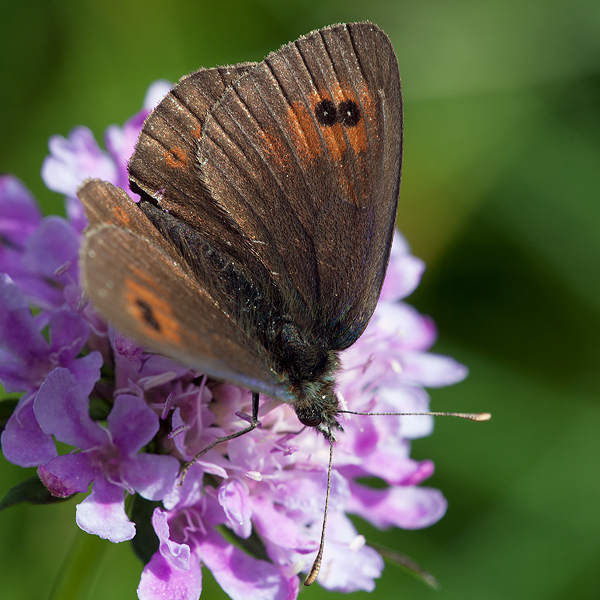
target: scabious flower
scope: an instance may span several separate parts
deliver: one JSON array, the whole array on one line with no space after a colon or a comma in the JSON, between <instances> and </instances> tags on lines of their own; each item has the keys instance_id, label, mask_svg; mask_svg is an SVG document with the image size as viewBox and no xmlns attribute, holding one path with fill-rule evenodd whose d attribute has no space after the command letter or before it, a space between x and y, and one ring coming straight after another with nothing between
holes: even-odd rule
<instances>
[{"instance_id":1,"label":"scabious flower","mask_svg":"<svg viewBox=\"0 0 600 600\"><path fill-rule=\"evenodd\" d=\"M301 428L291 407L267 400L261 404L259 429L213 448L190 468L182 485L176 485L180 461L189 459L214 439L246 426L251 405L250 391L214 381L169 359L147 351L110 328L83 298L78 279L78 250L86 219L75 192L84 179L96 176L128 189L126 166L147 113L168 89L161 81L150 88L143 110L121 127L108 128L103 152L85 127L74 128L68 138L52 137L42 172L46 186L65 195L67 218L42 217L33 197L19 181L9 175L0 178L0 378L5 390L22 394L1 436L5 458L20 466L37 466L40 479L55 497L91 492L77 507L77 524L84 530L117 543L134 538L136 526L126 511L125 497L134 494L149 501L162 501L150 519L157 538L154 546L142 550L146 563L137 592L141 600L200 598L204 565L232 598L295 599L299 590L299 572L308 572L318 549L326 491L329 446L316 430ZM433 472L433 462L410 459L410 440L432 433L432 417L370 416L344 415L334 452L328 525L319 584L338 591L373 590L384 561L357 531L348 514L356 514L379 528L423 528L442 518L447 504L440 491L421 485ZM424 388L453 384L466 377L466 368L450 358L429 352L437 334L433 321L402 301L418 286L424 267L397 233L379 304L363 336L341 355L342 368L336 388L341 401L349 410L368 412L418 412L428 410L429 398ZM363 482L373 477L382 480L388 487L370 487ZM72 453L58 454L56 440L73 448Z\"/></svg>"}]
</instances>

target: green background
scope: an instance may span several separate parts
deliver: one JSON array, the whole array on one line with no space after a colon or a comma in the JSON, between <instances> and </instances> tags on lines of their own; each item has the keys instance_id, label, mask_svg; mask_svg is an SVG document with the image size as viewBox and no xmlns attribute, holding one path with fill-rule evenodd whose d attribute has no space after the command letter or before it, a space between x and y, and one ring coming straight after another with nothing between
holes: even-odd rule
<instances>
[{"instance_id":1,"label":"green background","mask_svg":"<svg viewBox=\"0 0 600 600\"><path fill-rule=\"evenodd\" d=\"M596 0L244 0L230 1L37 0L3 1L0 10L0 170L15 173L30 187L48 212L62 212L62 198L45 189L39 175L49 136L85 123L99 138L110 123L121 124L140 108L147 85L158 77L175 80L198 67L256 59L311 30L337 21L373 20L388 32L397 51L405 99L405 163L398 222L417 255L427 260L428 270L411 303L436 319L441 335L435 350L450 354L470 367L470 378L455 387L431 391L433 410L492 411L493 420L485 425L438 418L434 435L414 443L413 456L434 459L438 469L429 483L442 490L450 502L446 517L427 530L378 532L359 522L366 537L412 556L439 579L443 588L437 593L390 564L375 589L378 598L487 600L599 598L600 591L600 410L599 401L600 268L600 2ZM12 508L0 514L0 595L15 600L55 598L133 599L141 568L127 544L114 545L79 532L74 522L75 500L56 506ZM0 495L26 475L24 470L0 461ZM203 599L224 596L206 574ZM333 597L316 586L301 593L304 598Z\"/></svg>"}]
</instances>

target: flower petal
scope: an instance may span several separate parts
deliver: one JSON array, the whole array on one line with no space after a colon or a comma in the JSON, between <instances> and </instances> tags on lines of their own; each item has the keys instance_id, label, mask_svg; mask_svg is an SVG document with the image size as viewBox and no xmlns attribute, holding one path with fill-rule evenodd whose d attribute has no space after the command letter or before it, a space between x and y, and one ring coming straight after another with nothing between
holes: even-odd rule
<instances>
[{"instance_id":1,"label":"flower petal","mask_svg":"<svg viewBox=\"0 0 600 600\"><path fill-rule=\"evenodd\" d=\"M203 495L203 471L201 466L197 462L191 465L183 482L176 485L167 493L163 499L163 504L167 510L183 509L187 507L197 505L202 499Z\"/></svg>"},{"instance_id":2,"label":"flower petal","mask_svg":"<svg viewBox=\"0 0 600 600\"><path fill-rule=\"evenodd\" d=\"M407 456L403 456L405 444L400 445L388 443L367 457L358 465L351 465L340 468L341 472L348 477L355 478L368 476L377 477L391 485L417 485L432 475L434 471L434 465L430 460L419 461L413 460Z\"/></svg>"},{"instance_id":3,"label":"flower petal","mask_svg":"<svg viewBox=\"0 0 600 600\"><path fill-rule=\"evenodd\" d=\"M103 358L100 352L93 351L85 356L76 359L68 365L69 370L73 375L78 384L85 395L89 395L100 378L100 370L103 364Z\"/></svg>"},{"instance_id":4,"label":"flower petal","mask_svg":"<svg viewBox=\"0 0 600 600\"><path fill-rule=\"evenodd\" d=\"M271 498L264 495L250 497L253 508L253 520L258 531L264 539L281 548L291 549L300 553L306 553L316 551L319 543L307 536L302 523L287 516L285 512L276 508Z\"/></svg>"},{"instance_id":5,"label":"flower petal","mask_svg":"<svg viewBox=\"0 0 600 600\"><path fill-rule=\"evenodd\" d=\"M108 429L111 433L115 444L124 456L135 454L154 437L159 428L159 421L158 416L146 403L143 399L137 396L126 394L120 394L116 399L107 420Z\"/></svg>"},{"instance_id":6,"label":"flower petal","mask_svg":"<svg viewBox=\"0 0 600 600\"><path fill-rule=\"evenodd\" d=\"M456 383L465 379L468 374L468 368L459 363L451 357L431 353L413 352L403 354L402 362L404 373L406 379L420 384L427 387L437 387L449 385Z\"/></svg>"},{"instance_id":7,"label":"flower petal","mask_svg":"<svg viewBox=\"0 0 600 600\"><path fill-rule=\"evenodd\" d=\"M58 367L50 373L40 388L34 403L34 412L38 422L45 433L54 435L58 440L76 447L87 449L105 444L109 441L108 432L92 420L89 414L89 400L88 395L76 381L73 375L67 369Z\"/></svg>"},{"instance_id":8,"label":"flower petal","mask_svg":"<svg viewBox=\"0 0 600 600\"><path fill-rule=\"evenodd\" d=\"M89 333L88 326L79 315L65 308L53 312L50 316L49 321L50 345L50 350L57 355L56 359L60 365L66 365L70 363L78 356L86 341Z\"/></svg>"},{"instance_id":9,"label":"flower petal","mask_svg":"<svg viewBox=\"0 0 600 600\"><path fill-rule=\"evenodd\" d=\"M410 295L418 286L425 268L425 263L420 259L414 256L407 254L396 256L392 254L385 277L380 297L381 300L391 302L401 300Z\"/></svg>"},{"instance_id":10,"label":"flower petal","mask_svg":"<svg viewBox=\"0 0 600 600\"><path fill-rule=\"evenodd\" d=\"M87 454L79 453L58 456L46 464L38 468L38 474L43 483L54 496L61 497L67 497L76 493L87 492L90 484L94 478L94 472L89 463L89 458Z\"/></svg>"},{"instance_id":11,"label":"flower petal","mask_svg":"<svg viewBox=\"0 0 600 600\"><path fill-rule=\"evenodd\" d=\"M40 331L32 314L25 298L16 284L7 274L0 274L0 347L3 351L0 367L0 380L8 392L19 391L33 391L41 384L50 368L48 343Z\"/></svg>"},{"instance_id":12,"label":"flower petal","mask_svg":"<svg viewBox=\"0 0 600 600\"><path fill-rule=\"evenodd\" d=\"M33 409L35 393L22 397L9 419L1 436L2 451L7 461L22 467L32 467L47 463L58 455L52 436L42 431L35 417Z\"/></svg>"},{"instance_id":13,"label":"flower petal","mask_svg":"<svg viewBox=\"0 0 600 600\"><path fill-rule=\"evenodd\" d=\"M70 196L75 197L78 188L85 179L95 177L112 182L117 172L116 165L110 157L100 149L92 133L88 128L80 126L73 129L67 138L57 135L51 137L49 141L50 155L45 158L42 169L42 177L47 187L52 190Z\"/></svg>"},{"instance_id":14,"label":"flower petal","mask_svg":"<svg viewBox=\"0 0 600 600\"><path fill-rule=\"evenodd\" d=\"M355 527L348 517L342 512L332 512L329 518L321 569L318 581L321 586L329 590L348 593L361 590L368 591L373 591L375 587L375 579L381 577L384 565L382 557L372 548L364 544L364 537L358 535ZM313 534L320 535L319 529L313 527ZM308 562L305 569L307 572L312 563Z\"/></svg>"},{"instance_id":15,"label":"flower petal","mask_svg":"<svg viewBox=\"0 0 600 600\"><path fill-rule=\"evenodd\" d=\"M247 487L238 478L230 478L223 481L219 487L218 492L218 499L219 503L223 508L229 522L230 526L236 534L243 539L247 539L250 535L252 528L252 524L251 520L253 511Z\"/></svg>"},{"instance_id":16,"label":"flower petal","mask_svg":"<svg viewBox=\"0 0 600 600\"><path fill-rule=\"evenodd\" d=\"M100 478L94 481L91 494L76 507L76 522L81 529L87 532L109 540L114 543L130 540L135 536L135 526L128 518L125 511L124 494L123 488L110 483Z\"/></svg>"},{"instance_id":17,"label":"flower petal","mask_svg":"<svg viewBox=\"0 0 600 600\"><path fill-rule=\"evenodd\" d=\"M180 544L171 539L170 529L168 521L169 513L158 508L153 511L152 521L153 527L159 539L160 544L159 549L160 554L174 567L181 571L188 571L192 566L190 560L192 556L189 545L185 543Z\"/></svg>"},{"instance_id":18,"label":"flower petal","mask_svg":"<svg viewBox=\"0 0 600 600\"><path fill-rule=\"evenodd\" d=\"M149 500L162 500L173 488L180 469L180 463L174 456L140 453L133 458L124 461L125 468L123 477L127 484L143 497Z\"/></svg>"},{"instance_id":19,"label":"flower petal","mask_svg":"<svg viewBox=\"0 0 600 600\"><path fill-rule=\"evenodd\" d=\"M41 220L41 213L34 197L18 178L12 175L1 175L0 180L0 233L3 239L14 245L21 246L30 234L38 227Z\"/></svg>"},{"instance_id":20,"label":"flower petal","mask_svg":"<svg viewBox=\"0 0 600 600\"><path fill-rule=\"evenodd\" d=\"M67 279L66 275L68 270L71 278L76 280L78 276L77 262L80 243L80 238L69 222L59 216L49 216L44 219L39 227L28 239L26 243L26 258L33 269L43 277L53 280L60 279L64 281ZM60 277L56 274L58 270L62 271Z\"/></svg>"},{"instance_id":21,"label":"flower petal","mask_svg":"<svg viewBox=\"0 0 600 600\"><path fill-rule=\"evenodd\" d=\"M297 576L286 577L281 569L271 563L255 559L227 542L217 533L209 530L206 535L199 537L199 546L203 563L208 567L223 590L234 600L295 600L299 590L299 581Z\"/></svg>"},{"instance_id":22,"label":"flower petal","mask_svg":"<svg viewBox=\"0 0 600 600\"><path fill-rule=\"evenodd\" d=\"M139 600L199 600L202 589L202 577L200 561L196 554L192 554L189 569L184 571L174 567L160 552L156 552L144 568L137 591Z\"/></svg>"},{"instance_id":23,"label":"flower petal","mask_svg":"<svg viewBox=\"0 0 600 600\"><path fill-rule=\"evenodd\" d=\"M432 488L411 486L392 486L386 489L372 489L352 482L351 487L352 496L347 508L348 512L359 515L380 529L387 529L394 526L406 529L420 529L431 525L439 520L446 512L447 502L440 491Z\"/></svg>"},{"instance_id":24,"label":"flower petal","mask_svg":"<svg viewBox=\"0 0 600 600\"><path fill-rule=\"evenodd\" d=\"M399 303L381 303L377 308L369 325L369 333L379 332L380 339L379 346L382 350L389 352L390 347L399 350L417 350L426 351L432 346L437 337L437 330L432 320L428 317L422 315L410 305L401 302Z\"/></svg>"}]
</instances>

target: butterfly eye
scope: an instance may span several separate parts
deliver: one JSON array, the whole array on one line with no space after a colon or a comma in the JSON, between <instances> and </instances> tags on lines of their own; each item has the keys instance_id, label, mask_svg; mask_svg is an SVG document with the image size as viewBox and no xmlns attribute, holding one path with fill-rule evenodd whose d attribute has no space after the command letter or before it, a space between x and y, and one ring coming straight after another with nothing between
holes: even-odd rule
<instances>
[{"instance_id":1,"label":"butterfly eye","mask_svg":"<svg viewBox=\"0 0 600 600\"><path fill-rule=\"evenodd\" d=\"M320 425L322 420L318 417L314 416L310 417L304 418L299 418L300 421L303 425L311 427L316 427Z\"/></svg>"}]
</instances>

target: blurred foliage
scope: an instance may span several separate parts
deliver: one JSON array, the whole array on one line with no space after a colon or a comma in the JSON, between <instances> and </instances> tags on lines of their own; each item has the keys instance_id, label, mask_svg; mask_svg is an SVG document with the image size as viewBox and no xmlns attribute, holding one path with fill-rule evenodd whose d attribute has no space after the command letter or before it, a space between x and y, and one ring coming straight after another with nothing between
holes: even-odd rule
<instances>
[{"instance_id":1,"label":"blurred foliage","mask_svg":"<svg viewBox=\"0 0 600 600\"><path fill-rule=\"evenodd\" d=\"M495 418L485 425L438 418L435 435L414 443L414 457L434 459L438 469L429 484L443 490L449 501L448 514L429 530L379 532L359 522L367 538L410 555L438 578L443 589L437 593L390 565L376 590L377 598L504 599L597 599L600 586L600 480L597 463L600 452L600 350L600 3L596 0L292 0L163 1L159 0L25 0L0 6L0 115L0 170L15 173L30 187L48 212L62 212L62 199L44 188L39 175L49 137L86 123L100 140L108 124L121 123L139 109L148 83L159 78L175 80L198 67L260 59L268 52L310 30L334 22L370 19L386 29L398 54L406 104L404 177L398 223L417 253L430 267L411 303L435 318L441 334L436 350L453 355L471 368L470 378L456 387L431 391L434 410L490 410ZM128 546L88 539L74 524L75 500L50 507L17 506L0 514L0 558L3 595L12 599L53 598L133 598L141 567ZM0 494L32 473L0 462ZM203 597L223 597L207 572ZM302 593L313 598L338 597L316 587Z\"/></svg>"}]
</instances>

